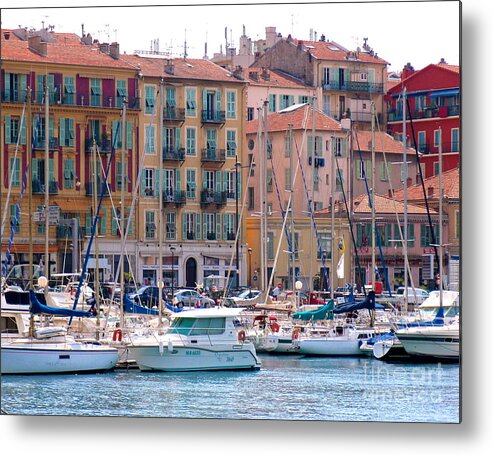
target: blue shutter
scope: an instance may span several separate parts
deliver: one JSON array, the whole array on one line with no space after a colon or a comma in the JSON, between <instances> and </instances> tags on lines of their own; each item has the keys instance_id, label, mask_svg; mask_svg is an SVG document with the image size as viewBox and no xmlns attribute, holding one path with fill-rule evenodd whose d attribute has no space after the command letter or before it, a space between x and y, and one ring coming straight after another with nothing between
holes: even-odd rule
<instances>
[{"instance_id":1,"label":"blue shutter","mask_svg":"<svg viewBox=\"0 0 493 455\"><path fill-rule=\"evenodd\" d=\"M60 144L61 146L65 146L66 136L65 123L65 119L63 118L61 118L59 122L60 127L59 125Z\"/></svg>"},{"instance_id":2,"label":"blue shutter","mask_svg":"<svg viewBox=\"0 0 493 455\"><path fill-rule=\"evenodd\" d=\"M156 187L155 196L159 198L159 193L161 190L161 182L162 178L161 174L161 170L157 169L155 173Z\"/></svg>"},{"instance_id":3,"label":"blue shutter","mask_svg":"<svg viewBox=\"0 0 493 455\"><path fill-rule=\"evenodd\" d=\"M203 105L202 110L207 110L207 90L204 89L203 92Z\"/></svg>"},{"instance_id":4,"label":"blue shutter","mask_svg":"<svg viewBox=\"0 0 493 455\"><path fill-rule=\"evenodd\" d=\"M128 121L126 123L126 147L127 149L131 149L133 148L132 137L132 122Z\"/></svg>"},{"instance_id":5,"label":"blue shutter","mask_svg":"<svg viewBox=\"0 0 493 455\"><path fill-rule=\"evenodd\" d=\"M181 189L181 176L180 171L181 170L177 169L175 171L175 184L176 188L175 189L176 191L180 191Z\"/></svg>"},{"instance_id":6,"label":"blue shutter","mask_svg":"<svg viewBox=\"0 0 493 455\"><path fill-rule=\"evenodd\" d=\"M27 76L26 74L22 74L21 76L20 74L20 86L21 94L20 101L24 102L26 100L27 88Z\"/></svg>"},{"instance_id":7,"label":"blue shutter","mask_svg":"<svg viewBox=\"0 0 493 455\"><path fill-rule=\"evenodd\" d=\"M221 92L218 88L218 90L216 90L216 109L218 113L218 115L221 110L221 106L222 102L221 101Z\"/></svg>"},{"instance_id":8,"label":"blue shutter","mask_svg":"<svg viewBox=\"0 0 493 455\"><path fill-rule=\"evenodd\" d=\"M100 218L100 234L104 235L107 231L106 220L107 222L106 213L106 208L102 208L102 215Z\"/></svg>"},{"instance_id":9,"label":"blue shutter","mask_svg":"<svg viewBox=\"0 0 493 455\"><path fill-rule=\"evenodd\" d=\"M21 128L21 136L20 143L24 145L26 144L26 123L25 118L21 118L22 125Z\"/></svg>"},{"instance_id":10,"label":"blue shutter","mask_svg":"<svg viewBox=\"0 0 493 455\"><path fill-rule=\"evenodd\" d=\"M5 73L4 80L4 88L8 99L10 100L11 86L10 82L10 78L11 74L9 73Z\"/></svg>"},{"instance_id":11,"label":"blue shutter","mask_svg":"<svg viewBox=\"0 0 493 455\"><path fill-rule=\"evenodd\" d=\"M217 171L215 172L216 188L216 192L220 193L221 191L221 181L222 173L221 171Z\"/></svg>"},{"instance_id":12,"label":"blue shutter","mask_svg":"<svg viewBox=\"0 0 493 455\"><path fill-rule=\"evenodd\" d=\"M196 239L199 240L201 239L201 215L202 214L198 213L196 215Z\"/></svg>"},{"instance_id":13,"label":"blue shutter","mask_svg":"<svg viewBox=\"0 0 493 455\"><path fill-rule=\"evenodd\" d=\"M221 240L221 213L216 213L216 240Z\"/></svg>"},{"instance_id":14,"label":"blue shutter","mask_svg":"<svg viewBox=\"0 0 493 455\"><path fill-rule=\"evenodd\" d=\"M182 240L187 240L187 236L186 221L186 213L182 213Z\"/></svg>"}]
</instances>

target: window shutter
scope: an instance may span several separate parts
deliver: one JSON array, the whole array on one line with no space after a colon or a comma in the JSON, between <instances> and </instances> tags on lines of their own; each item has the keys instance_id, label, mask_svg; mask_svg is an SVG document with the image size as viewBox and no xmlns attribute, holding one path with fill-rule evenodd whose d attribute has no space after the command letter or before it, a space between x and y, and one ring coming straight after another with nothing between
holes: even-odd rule
<instances>
[{"instance_id":1,"label":"window shutter","mask_svg":"<svg viewBox=\"0 0 493 455\"><path fill-rule=\"evenodd\" d=\"M182 213L182 240L187 240L187 232L186 219L187 215L186 213Z\"/></svg>"},{"instance_id":2,"label":"window shutter","mask_svg":"<svg viewBox=\"0 0 493 455\"><path fill-rule=\"evenodd\" d=\"M38 173L38 161L40 161L36 158L33 158L32 161L31 166L32 164L32 177L33 181L38 179L39 174Z\"/></svg>"},{"instance_id":3,"label":"window shutter","mask_svg":"<svg viewBox=\"0 0 493 455\"><path fill-rule=\"evenodd\" d=\"M65 146L66 136L66 132L65 128L66 124L66 120L63 118L61 118L59 122L59 128L60 140L60 144L61 146Z\"/></svg>"},{"instance_id":4,"label":"window shutter","mask_svg":"<svg viewBox=\"0 0 493 455\"><path fill-rule=\"evenodd\" d=\"M55 180L54 175L54 158L50 158L49 161L49 182L53 182Z\"/></svg>"},{"instance_id":5,"label":"window shutter","mask_svg":"<svg viewBox=\"0 0 493 455\"><path fill-rule=\"evenodd\" d=\"M26 144L26 123L25 118L21 118L22 127L21 125L20 129L21 127L21 136L20 143L24 145Z\"/></svg>"},{"instance_id":6,"label":"window shutter","mask_svg":"<svg viewBox=\"0 0 493 455\"><path fill-rule=\"evenodd\" d=\"M295 104L294 101L294 95L290 95L289 98L289 105L288 107Z\"/></svg>"},{"instance_id":7,"label":"window shutter","mask_svg":"<svg viewBox=\"0 0 493 455\"><path fill-rule=\"evenodd\" d=\"M107 221L106 214L106 208L102 208L102 214L100 220L100 234L104 235L104 233L105 235L107 230L106 227L106 219Z\"/></svg>"},{"instance_id":8,"label":"window shutter","mask_svg":"<svg viewBox=\"0 0 493 455\"><path fill-rule=\"evenodd\" d=\"M202 214L198 213L196 215L196 239L200 240L201 238L201 215Z\"/></svg>"},{"instance_id":9,"label":"window shutter","mask_svg":"<svg viewBox=\"0 0 493 455\"><path fill-rule=\"evenodd\" d=\"M221 192L221 181L222 173L221 171L217 171L215 172L216 188L216 192L219 193Z\"/></svg>"},{"instance_id":10,"label":"window shutter","mask_svg":"<svg viewBox=\"0 0 493 455\"><path fill-rule=\"evenodd\" d=\"M54 118L49 118L49 135L47 139L49 138L53 138L54 136Z\"/></svg>"},{"instance_id":11,"label":"window shutter","mask_svg":"<svg viewBox=\"0 0 493 455\"><path fill-rule=\"evenodd\" d=\"M6 115L5 118L5 141L8 145L9 144L13 143L11 137L11 117L10 115Z\"/></svg>"},{"instance_id":12,"label":"window shutter","mask_svg":"<svg viewBox=\"0 0 493 455\"><path fill-rule=\"evenodd\" d=\"M132 136L132 122L128 121L126 123L126 148L129 149L133 149Z\"/></svg>"},{"instance_id":13,"label":"window shutter","mask_svg":"<svg viewBox=\"0 0 493 455\"><path fill-rule=\"evenodd\" d=\"M220 90L216 90L216 108L217 112L221 111L221 106L222 102L221 97L221 92Z\"/></svg>"},{"instance_id":14,"label":"window shutter","mask_svg":"<svg viewBox=\"0 0 493 455\"><path fill-rule=\"evenodd\" d=\"M203 222L203 236L204 240L208 240L208 238L207 233L208 235L207 224L208 214L206 213L205 212L202 220Z\"/></svg>"},{"instance_id":15,"label":"window shutter","mask_svg":"<svg viewBox=\"0 0 493 455\"><path fill-rule=\"evenodd\" d=\"M20 85L21 95L20 99L21 101L25 101L26 100L27 88L27 76L26 74L22 74L21 76L20 74Z\"/></svg>"},{"instance_id":16,"label":"window shutter","mask_svg":"<svg viewBox=\"0 0 493 455\"><path fill-rule=\"evenodd\" d=\"M161 170L157 169L155 173L156 179L155 177L156 182L156 186L155 197L159 197L159 193L161 190L161 183L162 179L164 181L161 174Z\"/></svg>"},{"instance_id":17,"label":"window shutter","mask_svg":"<svg viewBox=\"0 0 493 455\"><path fill-rule=\"evenodd\" d=\"M9 73L5 73L4 78L4 88L6 93L9 98L10 96L10 92L11 88L10 79L11 74Z\"/></svg>"},{"instance_id":18,"label":"window shutter","mask_svg":"<svg viewBox=\"0 0 493 455\"><path fill-rule=\"evenodd\" d=\"M126 221L127 221L128 229L128 235L132 235L133 224L133 220L130 216L129 218L129 213L127 213L127 217L128 217Z\"/></svg>"},{"instance_id":19,"label":"window shutter","mask_svg":"<svg viewBox=\"0 0 493 455\"><path fill-rule=\"evenodd\" d=\"M177 152L180 149L181 145L181 130L180 128L176 128L175 131L175 140Z\"/></svg>"},{"instance_id":20,"label":"window shutter","mask_svg":"<svg viewBox=\"0 0 493 455\"><path fill-rule=\"evenodd\" d=\"M36 90L36 97L37 103L41 103L43 102L44 94L44 76L42 75L37 75Z\"/></svg>"},{"instance_id":21,"label":"window shutter","mask_svg":"<svg viewBox=\"0 0 493 455\"><path fill-rule=\"evenodd\" d=\"M145 173L146 169L143 169L142 175L141 178L141 192L142 196L145 196L146 194L145 190L146 188L146 184Z\"/></svg>"},{"instance_id":22,"label":"window shutter","mask_svg":"<svg viewBox=\"0 0 493 455\"><path fill-rule=\"evenodd\" d=\"M307 142L308 156L309 160L312 159L313 153L313 137L311 136L307 136ZM310 164L310 161L309 162Z\"/></svg>"},{"instance_id":23,"label":"window shutter","mask_svg":"<svg viewBox=\"0 0 493 455\"><path fill-rule=\"evenodd\" d=\"M414 223L410 223L412 224L409 224L408 232L408 236L411 241L408 244L409 247L414 247L415 245L414 238L415 240L414 231Z\"/></svg>"},{"instance_id":24,"label":"window shutter","mask_svg":"<svg viewBox=\"0 0 493 455\"><path fill-rule=\"evenodd\" d=\"M427 247L426 234L426 226L425 224L421 224L420 227L421 247Z\"/></svg>"},{"instance_id":25,"label":"window shutter","mask_svg":"<svg viewBox=\"0 0 493 455\"><path fill-rule=\"evenodd\" d=\"M175 181L176 191L180 191L181 189L181 174L179 169L176 169L175 172Z\"/></svg>"},{"instance_id":26,"label":"window shutter","mask_svg":"<svg viewBox=\"0 0 493 455\"><path fill-rule=\"evenodd\" d=\"M203 108L201 109L206 110L208 109L207 102L207 90L204 89L203 92Z\"/></svg>"}]
</instances>

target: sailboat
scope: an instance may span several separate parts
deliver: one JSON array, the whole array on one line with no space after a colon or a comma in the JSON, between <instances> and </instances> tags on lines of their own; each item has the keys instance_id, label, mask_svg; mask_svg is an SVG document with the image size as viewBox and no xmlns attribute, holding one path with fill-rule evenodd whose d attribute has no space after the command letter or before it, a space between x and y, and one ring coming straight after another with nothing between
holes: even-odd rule
<instances>
[{"instance_id":1,"label":"sailboat","mask_svg":"<svg viewBox=\"0 0 493 455\"><path fill-rule=\"evenodd\" d=\"M407 353L413 356L428 357L443 359L460 360L460 327L459 314L448 324L444 321L443 296L443 279L439 280L439 307L438 312L432 324L411 324L411 326L402 328L396 331L396 335L403 346ZM443 278L443 189L441 131L440 129L439 158L439 242L439 276Z\"/></svg>"}]
</instances>

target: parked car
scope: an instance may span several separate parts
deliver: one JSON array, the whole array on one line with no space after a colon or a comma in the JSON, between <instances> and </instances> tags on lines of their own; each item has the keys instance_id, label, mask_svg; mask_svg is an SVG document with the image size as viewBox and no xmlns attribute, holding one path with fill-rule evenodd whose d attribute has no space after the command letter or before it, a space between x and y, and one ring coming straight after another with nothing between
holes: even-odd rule
<instances>
[{"instance_id":1,"label":"parked car","mask_svg":"<svg viewBox=\"0 0 493 455\"><path fill-rule=\"evenodd\" d=\"M408 287L407 289L408 303L415 304L421 304L425 299L429 297L429 293L427 291L420 288L415 288L415 294L412 287ZM396 292L398 300L404 299L405 287L399 287Z\"/></svg>"},{"instance_id":2,"label":"parked car","mask_svg":"<svg viewBox=\"0 0 493 455\"><path fill-rule=\"evenodd\" d=\"M225 299L225 306L234 307L246 307L255 306L256 303L259 303L258 298L262 291L256 290L247 289L242 291L242 292L235 296L231 296Z\"/></svg>"},{"instance_id":3,"label":"parked car","mask_svg":"<svg viewBox=\"0 0 493 455\"><path fill-rule=\"evenodd\" d=\"M197 291L193 289L182 289L174 292L173 304L179 308L187 307L190 308L209 308L215 306L215 301L208 297L202 295Z\"/></svg>"},{"instance_id":4,"label":"parked car","mask_svg":"<svg viewBox=\"0 0 493 455\"><path fill-rule=\"evenodd\" d=\"M137 303L137 304L151 308L153 307L157 307L159 302L159 288L156 286L143 286L135 293L128 294L130 299ZM163 300L165 301L167 300L166 295L164 289L162 291Z\"/></svg>"}]
</instances>

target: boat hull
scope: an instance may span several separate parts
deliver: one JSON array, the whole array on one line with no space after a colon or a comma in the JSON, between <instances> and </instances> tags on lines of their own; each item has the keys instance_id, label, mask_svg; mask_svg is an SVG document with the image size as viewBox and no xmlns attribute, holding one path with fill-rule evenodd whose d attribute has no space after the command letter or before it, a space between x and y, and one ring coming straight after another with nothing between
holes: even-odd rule
<instances>
[{"instance_id":1,"label":"boat hull","mask_svg":"<svg viewBox=\"0 0 493 455\"><path fill-rule=\"evenodd\" d=\"M80 348L80 346L63 345L63 346L40 347L32 346L2 346L1 351L1 374L42 374L65 373L88 373L109 371L115 367L118 360L118 351L115 349L100 349L97 345Z\"/></svg>"},{"instance_id":2,"label":"boat hull","mask_svg":"<svg viewBox=\"0 0 493 455\"><path fill-rule=\"evenodd\" d=\"M446 335L441 334L435 335L405 334L399 333L398 336L404 348L409 355L417 356L432 357L444 359L459 359L460 355L460 341L458 335Z\"/></svg>"},{"instance_id":3,"label":"boat hull","mask_svg":"<svg viewBox=\"0 0 493 455\"><path fill-rule=\"evenodd\" d=\"M360 356L365 354L360 349L360 341L357 339L345 339L341 337L341 339L335 338L331 338L313 339L309 338L300 340L299 343L297 352L300 354L309 355L332 356Z\"/></svg>"},{"instance_id":4,"label":"boat hull","mask_svg":"<svg viewBox=\"0 0 493 455\"><path fill-rule=\"evenodd\" d=\"M164 371L168 372L179 371L229 370L248 369L256 369L260 368L260 362L257 358L253 345L239 344L238 345L222 346L210 346L206 347L194 346L175 346L171 349L158 345L136 346L129 347L129 357L135 360L138 366L141 371Z\"/></svg>"}]
</instances>

